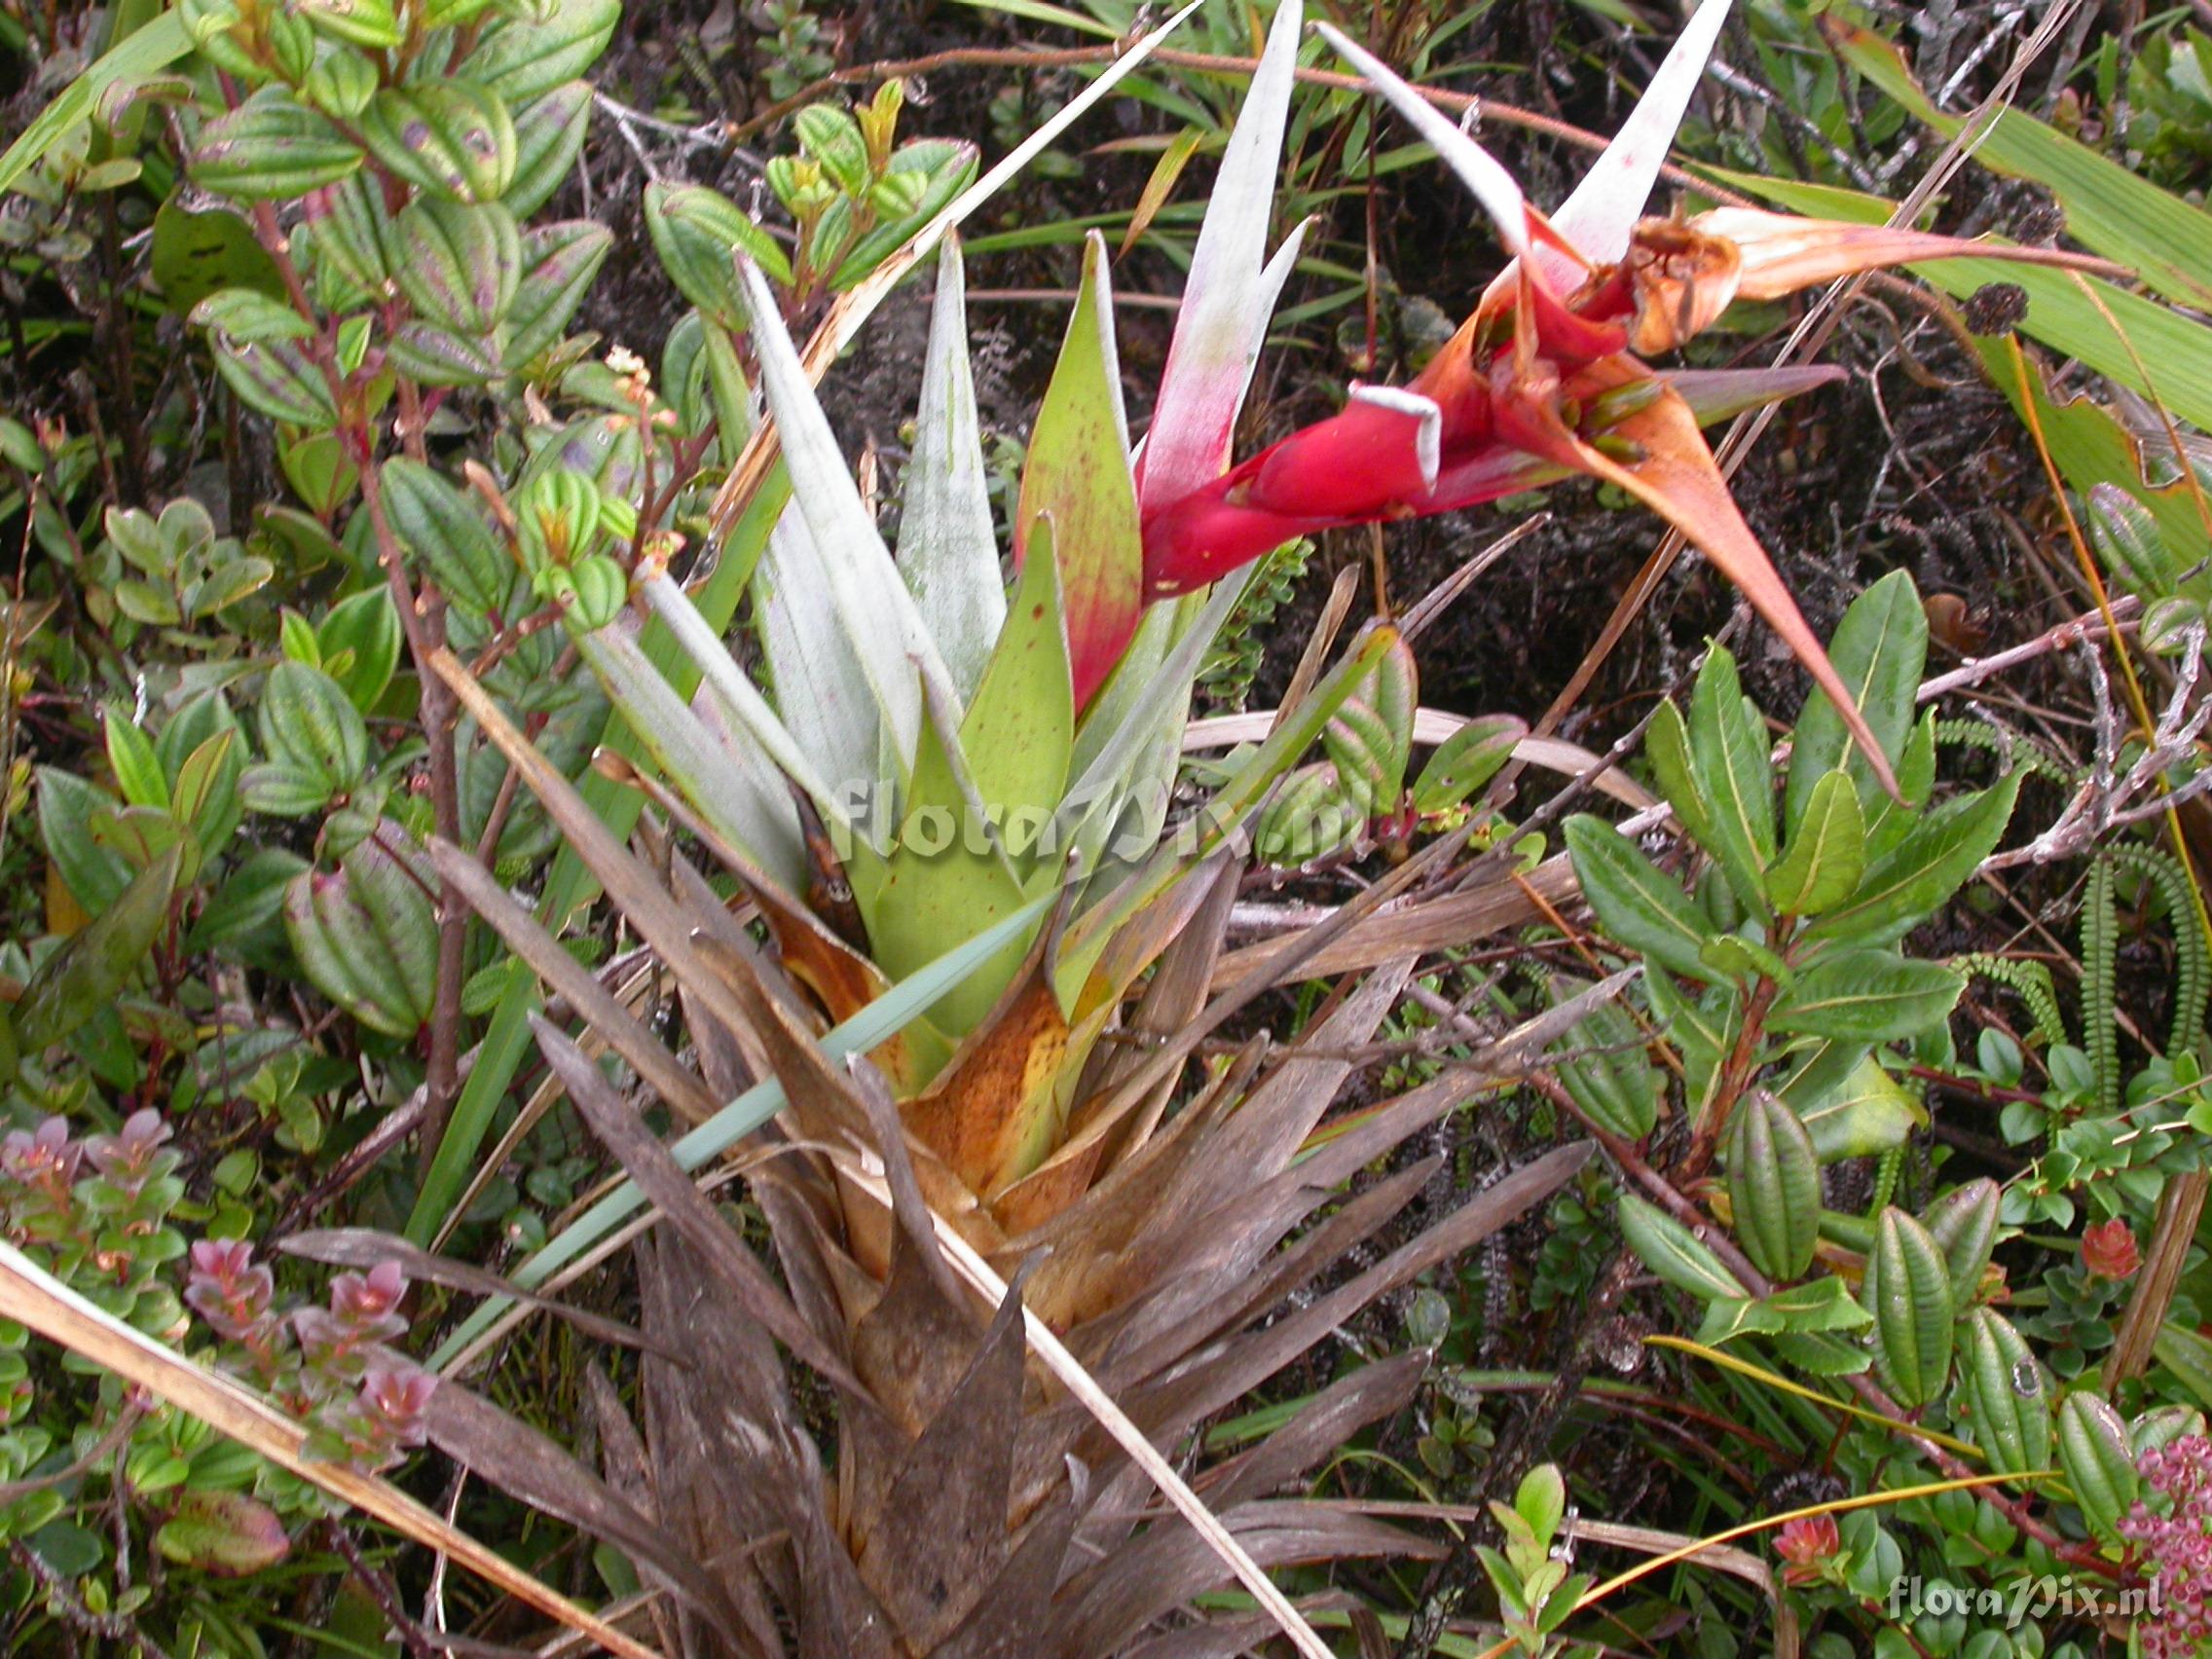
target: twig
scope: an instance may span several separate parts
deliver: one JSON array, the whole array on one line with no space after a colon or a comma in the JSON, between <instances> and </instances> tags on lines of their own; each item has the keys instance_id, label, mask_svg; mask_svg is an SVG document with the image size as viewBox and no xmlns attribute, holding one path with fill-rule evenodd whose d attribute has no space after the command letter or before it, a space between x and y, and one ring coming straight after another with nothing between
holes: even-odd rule
<instances>
[{"instance_id":1,"label":"twig","mask_svg":"<svg viewBox=\"0 0 2212 1659\"><path fill-rule=\"evenodd\" d=\"M343 1524L333 1519L324 1529L334 1550L346 1561L350 1574L371 1598L413 1659L437 1659L438 1649L403 1608L397 1590L386 1575L369 1565Z\"/></svg>"},{"instance_id":2,"label":"twig","mask_svg":"<svg viewBox=\"0 0 2212 1659\"><path fill-rule=\"evenodd\" d=\"M2054 650L2068 648L2083 638L2098 643L2111 638L2100 615L2092 612L2064 621L2024 642L1984 657L1969 659L1956 669L1923 682L1916 694L1916 703L1924 704L1951 692L1974 686L2001 673ZM2132 626L2141 608L2140 600L2132 594L2114 600L2112 610L2123 635Z\"/></svg>"},{"instance_id":3,"label":"twig","mask_svg":"<svg viewBox=\"0 0 2212 1659\"><path fill-rule=\"evenodd\" d=\"M49 1607L75 1629L107 1641L134 1645L144 1659L168 1659L167 1653L128 1615L95 1613L86 1604L70 1582L62 1577L26 1540L14 1540L9 1547L12 1557L38 1580L47 1597Z\"/></svg>"}]
</instances>

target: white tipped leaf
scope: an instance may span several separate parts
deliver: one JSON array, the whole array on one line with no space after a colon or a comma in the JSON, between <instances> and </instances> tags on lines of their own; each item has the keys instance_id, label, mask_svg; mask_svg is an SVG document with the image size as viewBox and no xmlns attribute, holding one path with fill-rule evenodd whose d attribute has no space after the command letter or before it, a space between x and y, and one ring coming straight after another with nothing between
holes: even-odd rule
<instances>
[{"instance_id":1,"label":"white tipped leaf","mask_svg":"<svg viewBox=\"0 0 2212 1659\"><path fill-rule=\"evenodd\" d=\"M701 693L714 699L730 722L732 735L742 729L771 762L807 793L826 821L833 826L849 826L844 796L834 791L811 756L802 750L676 581L663 574L641 583L642 592L702 674Z\"/></svg>"},{"instance_id":2,"label":"white tipped leaf","mask_svg":"<svg viewBox=\"0 0 2212 1659\"><path fill-rule=\"evenodd\" d=\"M1197 242L1137 476L1148 501L1173 500L1213 480L1227 465L1236 421L1280 290L1294 264L1306 225L1295 228L1272 259L1265 251L1275 196L1275 178L1294 81L1303 14L1302 0L1281 0L1221 163Z\"/></svg>"},{"instance_id":3,"label":"white tipped leaf","mask_svg":"<svg viewBox=\"0 0 2212 1659\"><path fill-rule=\"evenodd\" d=\"M1557 231L1594 264L1618 261L1627 250L1634 226L1641 217L1729 12L1733 0L1703 0L1634 109L1551 221ZM1542 274L1564 287L1579 280L1582 274L1553 250L1543 249L1537 255Z\"/></svg>"},{"instance_id":4,"label":"white tipped leaf","mask_svg":"<svg viewBox=\"0 0 2212 1659\"><path fill-rule=\"evenodd\" d=\"M1006 603L981 445L966 325L964 266L957 237L947 235L940 252L934 309L911 460L905 474L897 564L963 702L972 698L1005 621Z\"/></svg>"}]
</instances>

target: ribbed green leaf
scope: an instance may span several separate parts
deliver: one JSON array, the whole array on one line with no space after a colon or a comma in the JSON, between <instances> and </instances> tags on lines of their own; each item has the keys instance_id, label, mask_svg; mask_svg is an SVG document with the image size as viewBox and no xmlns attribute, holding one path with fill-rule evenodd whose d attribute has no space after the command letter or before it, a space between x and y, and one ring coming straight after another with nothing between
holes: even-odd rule
<instances>
[{"instance_id":1,"label":"ribbed green leaf","mask_svg":"<svg viewBox=\"0 0 2212 1659\"><path fill-rule=\"evenodd\" d=\"M1962 1363L1961 1389L1972 1408L1972 1435L1997 1472L2018 1474L2049 1467L2052 1430L2049 1377L2014 1327L1986 1307L1970 1309L1965 1319L1966 1348Z\"/></svg>"},{"instance_id":2,"label":"ribbed green leaf","mask_svg":"<svg viewBox=\"0 0 2212 1659\"><path fill-rule=\"evenodd\" d=\"M518 158L516 132L504 97L476 81L450 78L383 89L361 114L357 127L363 140L385 168L421 189L461 204L496 203L514 181Z\"/></svg>"},{"instance_id":3,"label":"ribbed green leaf","mask_svg":"<svg viewBox=\"0 0 2212 1659\"><path fill-rule=\"evenodd\" d=\"M1708 929L1677 882L1656 868L1627 838L1603 821L1587 814L1568 818L1562 830L1581 890L1608 935L1678 974L1708 981L1721 977L1701 959Z\"/></svg>"},{"instance_id":4,"label":"ribbed green leaf","mask_svg":"<svg viewBox=\"0 0 2212 1659\"><path fill-rule=\"evenodd\" d=\"M1805 810L1792 829L1788 850L1768 875L1768 892L1776 909L1788 915L1818 915L1841 903L1855 893L1864 869L1865 846L1864 828L1858 793L1848 772L1839 768L1825 774L1816 786Z\"/></svg>"},{"instance_id":5,"label":"ribbed green leaf","mask_svg":"<svg viewBox=\"0 0 2212 1659\"><path fill-rule=\"evenodd\" d=\"M168 783L150 740L126 710L112 704L104 711L103 725L107 757L125 800L133 805L166 808L171 803Z\"/></svg>"},{"instance_id":6,"label":"ribbed green leaf","mask_svg":"<svg viewBox=\"0 0 2212 1659\"><path fill-rule=\"evenodd\" d=\"M230 388L256 413L290 425L318 427L336 424L338 415L323 374L297 346L284 342L240 346L217 340L214 366Z\"/></svg>"},{"instance_id":7,"label":"ribbed green leaf","mask_svg":"<svg viewBox=\"0 0 2212 1659\"><path fill-rule=\"evenodd\" d=\"M667 186L656 181L645 189L646 225L665 272L681 292L709 318L734 334L748 328L749 311L733 261L733 251L743 251L780 283L789 284L793 270L779 245L747 214L724 196L703 186Z\"/></svg>"},{"instance_id":8,"label":"ribbed green leaf","mask_svg":"<svg viewBox=\"0 0 2212 1659\"><path fill-rule=\"evenodd\" d=\"M513 300L522 271L522 240L512 212L496 201L468 206L437 197L424 197L409 204L390 225L388 264L401 292L423 319L461 336L484 336L499 323Z\"/></svg>"},{"instance_id":9,"label":"ribbed green leaf","mask_svg":"<svg viewBox=\"0 0 2212 1659\"><path fill-rule=\"evenodd\" d=\"M534 228L522 236L522 273L517 289L505 313L507 331L502 359L510 370L519 369L561 339L614 242L611 231L588 221L566 221Z\"/></svg>"},{"instance_id":10,"label":"ribbed green leaf","mask_svg":"<svg viewBox=\"0 0 2212 1659\"><path fill-rule=\"evenodd\" d=\"M1661 1078L1647 1056L1641 1034L1633 1017L1618 1003L1606 1003L1587 1015L1556 1047L1563 1056L1557 1063L1557 1079L1589 1119L1608 1132L1631 1142L1641 1140L1655 1126L1662 1091ZM1555 1008L1588 988L1585 981L1565 975L1554 977L1547 992Z\"/></svg>"},{"instance_id":11,"label":"ribbed green leaf","mask_svg":"<svg viewBox=\"0 0 2212 1659\"><path fill-rule=\"evenodd\" d=\"M204 189L240 200L294 201L313 190L341 180L360 166L365 157L360 147L340 133L325 117L295 102L283 88L263 88L238 108L203 126L187 166L194 181Z\"/></svg>"},{"instance_id":12,"label":"ribbed green leaf","mask_svg":"<svg viewBox=\"0 0 2212 1659\"><path fill-rule=\"evenodd\" d=\"M1804 1273L1811 1262L1818 1235L1822 1198L1821 1178L1816 1150L1807 1129L1786 1103L1763 1089L1752 1089L1738 1106L1729 1146L1728 1180L1736 1237L1755 1267L1771 1278L1793 1279Z\"/></svg>"},{"instance_id":13,"label":"ribbed green leaf","mask_svg":"<svg viewBox=\"0 0 2212 1659\"><path fill-rule=\"evenodd\" d=\"M793 131L803 152L817 162L835 184L849 194L859 194L866 186L868 169L866 147L858 123L848 111L833 103L816 103L802 108L792 118Z\"/></svg>"},{"instance_id":14,"label":"ribbed green leaf","mask_svg":"<svg viewBox=\"0 0 2212 1659\"><path fill-rule=\"evenodd\" d=\"M500 18L487 29L466 61L469 73L509 104L519 104L578 77L600 58L621 16L621 0L555 0L551 6L535 6L525 13Z\"/></svg>"},{"instance_id":15,"label":"ribbed green leaf","mask_svg":"<svg viewBox=\"0 0 2212 1659\"><path fill-rule=\"evenodd\" d=\"M1898 760L1914 717L1914 699L1925 666L1928 639L1926 615L1908 573L1897 570L1872 585L1850 606L1829 643L1829 656L1892 762ZM1863 812L1873 813L1886 797L1856 750L1831 701L1817 687L1809 698L1795 727L1784 807L1785 830L1793 838L1822 778L1838 767L1848 770L1858 788Z\"/></svg>"},{"instance_id":16,"label":"ribbed green leaf","mask_svg":"<svg viewBox=\"0 0 2212 1659\"><path fill-rule=\"evenodd\" d=\"M315 772L335 789L351 786L367 767L369 739L360 715L331 676L288 659L272 670L259 710L263 751L270 758Z\"/></svg>"},{"instance_id":17,"label":"ribbed green leaf","mask_svg":"<svg viewBox=\"0 0 2212 1659\"><path fill-rule=\"evenodd\" d=\"M2104 1539L2117 1540L2117 1524L2130 1512L2139 1494L2140 1479L2127 1426L2114 1408L2092 1390L2076 1389L2059 1406L2056 1427L2059 1461L2073 1493L2093 1530Z\"/></svg>"},{"instance_id":18,"label":"ribbed green leaf","mask_svg":"<svg viewBox=\"0 0 2212 1659\"><path fill-rule=\"evenodd\" d=\"M592 87L584 80L575 80L554 88L537 98L512 109L516 134L515 175L501 201L520 222L543 205L569 177L588 133L593 104Z\"/></svg>"},{"instance_id":19,"label":"ribbed green leaf","mask_svg":"<svg viewBox=\"0 0 2212 1659\"><path fill-rule=\"evenodd\" d=\"M386 461L381 470L384 503L395 533L410 551L426 566L449 602L479 617L499 609L513 583L513 566L494 538L489 525L471 501L433 468L401 456Z\"/></svg>"},{"instance_id":20,"label":"ribbed green leaf","mask_svg":"<svg viewBox=\"0 0 2212 1659\"><path fill-rule=\"evenodd\" d=\"M1908 1409L1923 1406L1939 1397L1947 1381L1953 1349L1954 1307L1947 1267L1936 1243L1917 1221L1893 1204L1880 1215L1862 1291L1862 1302L1875 1320L1877 1373L1895 1397Z\"/></svg>"},{"instance_id":21,"label":"ribbed green leaf","mask_svg":"<svg viewBox=\"0 0 2212 1659\"><path fill-rule=\"evenodd\" d=\"M1930 1233L1944 1253L1958 1306L1966 1307L1978 1297L1983 1274L1994 1248L2000 1218L2001 1191L1993 1180L1982 1178L1959 1186L1928 1207L1923 1218Z\"/></svg>"}]
</instances>

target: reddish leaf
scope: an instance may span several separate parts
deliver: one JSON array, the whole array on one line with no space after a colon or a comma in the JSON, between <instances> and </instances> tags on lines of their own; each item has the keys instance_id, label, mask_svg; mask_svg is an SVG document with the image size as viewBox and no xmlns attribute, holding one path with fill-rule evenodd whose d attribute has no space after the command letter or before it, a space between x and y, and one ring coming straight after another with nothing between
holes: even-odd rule
<instances>
[{"instance_id":1,"label":"reddish leaf","mask_svg":"<svg viewBox=\"0 0 2212 1659\"><path fill-rule=\"evenodd\" d=\"M1610 430L1641 453L1634 461L1618 461L1577 436L1562 420L1555 389L1526 387L1496 400L1501 436L1516 446L1613 483L1632 494L1675 526L1729 578L1788 645L1839 711L1884 788L1895 797L1899 790L1890 763L1837 672L1738 508L1687 404L1669 388ZM1576 383L1600 390L1643 377L1649 372L1626 357L1591 367Z\"/></svg>"},{"instance_id":2,"label":"reddish leaf","mask_svg":"<svg viewBox=\"0 0 2212 1659\"><path fill-rule=\"evenodd\" d=\"M1036 519L1050 515L1060 571L1075 705L1080 711L1109 675L1134 633L1141 609L1142 543L1114 347L1106 244L1094 232L1087 242L1083 283L1060 356L1032 431L1015 520L1015 558L1023 559Z\"/></svg>"},{"instance_id":3,"label":"reddish leaf","mask_svg":"<svg viewBox=\"0 0 2212 1659\"><path fill-rule=\"evenodd\" d=\"M243 1576L269 1568L287 1558L291 1543L280 1519L271 1507L241 1493L189 1490L180 1494L175 1510L155 1535L156 1548L169 1561L222 1576Z\"/></svg>"}]
</instances>

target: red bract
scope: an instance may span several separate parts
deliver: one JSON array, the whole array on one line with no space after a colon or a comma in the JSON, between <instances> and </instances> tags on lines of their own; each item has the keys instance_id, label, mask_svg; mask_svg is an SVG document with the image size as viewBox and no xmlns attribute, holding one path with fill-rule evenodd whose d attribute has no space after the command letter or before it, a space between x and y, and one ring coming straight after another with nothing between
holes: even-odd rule
<instances>
[{"instance_id":1,"label":"red bract","mask_svg":"<svg viewBox=\"0 0 2212 1659\"><path fill-rule=\"evenodd\" d=\"M2134 1235L2124 1219L2117 1217L2085 1229L2081 1241L2081 1261L2085 1272L2093 1278L2120 1280L2132 1276L2141 1267L2141 1255Z\"/></svg>"},{"instance_id":2,"label":"red bract","mask_svg":"<svg viewBox=\"0 0 2212 1659\"><path fill-rule=\"evenodd\" d=\"M1825 1565L1836 1556L1841 1547L1839 1530L1831 1514L1792 1519L1781 1529L1775 1539L1776 1552L1786 1564L1782 1574L1785 1584L1795 1586L1820 1581Z\"/></svg>"},{"instance_id":3,"label":"red bract","mask_svg":"<svg viewBox=\"0 0 2212 1659\"><path fill-rule=\"evenodd\" d=\"M1834 277L1900 262L2013 251L1906 230L1815 221L1746 209L1721 209L1686 222L1636 216L1717 27L1726 0L1713 0L1695 19L1612 149L1553 223L1527 205L1505 169L1377 60L1324 23L1320 32L1425 136L1482 203L1514 259L1445 350L1405 388L1352 387L1344 412L1302 430L1208 482L1140 475L1144 598L1162 599L1210 583L1284 542L1321 531L1456 510L1577 474L1624 489L1675 527L1733 581L1838 708L1885 787L1896 790L1889 765L1849 693L1732 498L1691 408L1639 354L1670 351L1710 324L1734 298L1772 299Z\"/></svg>"}]
</instances>

